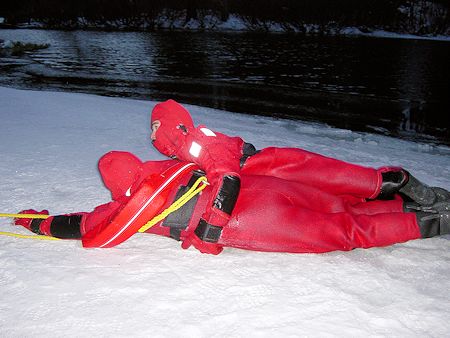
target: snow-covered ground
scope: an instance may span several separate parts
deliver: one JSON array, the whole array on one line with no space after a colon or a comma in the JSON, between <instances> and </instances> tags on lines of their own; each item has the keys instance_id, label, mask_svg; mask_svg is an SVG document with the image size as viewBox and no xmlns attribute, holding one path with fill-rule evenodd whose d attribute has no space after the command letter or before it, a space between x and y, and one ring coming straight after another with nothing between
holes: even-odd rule
<instances>
[{"instance_id":1,"label":"snow-covered ground","mask_svg":"<svg viewBox=\"0 0 450 338\"><path fill-rule=\"evenodd\" d=\"M120 246L110 249L83 249L78 241L41 241L0 236L0 336L5 337L289 337L450 337L450 236L412 241L389 247L314 255L251 252L228 248L219 256L203 255L194 249L182 250L177 241L147 234L137 234ZM0 213L15 212L25 208L48 209L53 213L88 210L109 200L109 192L103 187L95 163L103 153L112 150L128 150L145 160L163 158L150 146L148 129L149 113L155 102L94 96L82 94L28 91L0 87L0 144L1 164ZM372 166L392 164L405 166L427 183L450 189L450 147L409 142L383 136L336 129L322 125L235 114L193 106L187 106L193 113L194 119L222 132L240 135L260 148L270 145L301 147L345 160ZM13 226L10 219L0 219L0 230L26 234L26 230Z\"/></svg>"}]
</instances>

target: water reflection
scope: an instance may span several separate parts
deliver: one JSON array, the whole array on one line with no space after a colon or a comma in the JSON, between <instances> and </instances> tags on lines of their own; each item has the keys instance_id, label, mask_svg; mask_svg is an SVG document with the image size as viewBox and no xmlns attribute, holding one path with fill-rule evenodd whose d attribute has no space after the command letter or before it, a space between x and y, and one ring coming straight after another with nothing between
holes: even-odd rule
<instances>
[{"instance_id":1,"label":"water reflection","mask_svg":"<svg viewBox=\"0 0 450 338\"><path fill-rule=\"evenodd\" d=\"M31 64L18 63L11 68L11 59L0 58L0 84L94 92L107 95L133 96L157 100L174 98L184 102L241 112L322 121L339 127L361 130L375 130L390 134L423 137L412 132L426 133L438 138L442 143L450 143L449 126L449 71L447 66L450 44L445 42L357 38L319 37L273 34L242 34L163 32L152 33L75 31L69 32L37 30L0 30L0 38L39 43L49 43L52 47L29 55Z\"/></svg>"},{"instance_id":2,"label":"water reflection","mask_svg":"<svg viewBox=\"0 0 450 338\"><path fill-rule=\"evenodd\" d=\"M413 48L405 48L401 49L400 62L400 74L398 77L399 87L401 95L403 120L400 125L400 130L408 132L418 132L422 133L427 131L427 126L433 125L439 128L449 128L450 125L448 117L450 102L447 94L449 89L448 82L449 75L448 67L441 67L440 63L445 62L441 55L435 52L436 45L427 41L420 43L412 41ZM430 82L430 74L436 74L441 73ZM429 114L430 110L434 113Z\"/></svg>"}]
</instances>

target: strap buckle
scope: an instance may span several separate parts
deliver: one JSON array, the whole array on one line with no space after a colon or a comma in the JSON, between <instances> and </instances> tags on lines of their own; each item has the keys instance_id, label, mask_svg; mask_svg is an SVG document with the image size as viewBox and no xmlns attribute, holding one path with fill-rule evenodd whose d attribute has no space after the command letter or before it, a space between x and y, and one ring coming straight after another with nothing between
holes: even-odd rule
<instances>
[{"instance_id":1,"label":"strap buckle","mask_svg":"<svg viewBox=\"0 0 450 338\"><path fill-rule=\"evenodd\" d=\"M213 243L217 243L221 235L222 229L222 227L212 225L212 224L207 223L204 219L200 219L199 223L197 227L194 232L202 241Z\"/></svg>"}]
</instances>

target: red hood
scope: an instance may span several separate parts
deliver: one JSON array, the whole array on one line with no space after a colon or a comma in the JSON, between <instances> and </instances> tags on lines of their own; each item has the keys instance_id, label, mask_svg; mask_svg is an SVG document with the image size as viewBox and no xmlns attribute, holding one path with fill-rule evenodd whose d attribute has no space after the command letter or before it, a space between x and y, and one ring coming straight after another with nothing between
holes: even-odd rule
<instances>
[{"instance_id":1,"label":"red hood","mask_svg":"<svg viewBox=\"0 0 450 338\"><path fill-rule=\"evenodd\" d=\"M159 120L161 124L156 133L156 140L153 141L153 144L158 151L167 156L173 157L178 149L183 145L186 135L195 128L189 112L182 106L174 100L169 100L158 104L154 108L151 115L151 123L157 120ZM184 128L180 128L180 126L184 126Z\"/></svg>"},{"instance_id":2,"label":"red hood","mask_svg":"<svg viewBox=\"0 0 450 338\"><path fill-rule=\"evenodd\" d=\"M105 185L111 192L113 200L117 200L125 195L128 189L130 189L133 184L139 176L142 164L142 162L134 155L128 152L112 151L102 156L99 161L98 167Z\"/></svg>"}]
</instances>

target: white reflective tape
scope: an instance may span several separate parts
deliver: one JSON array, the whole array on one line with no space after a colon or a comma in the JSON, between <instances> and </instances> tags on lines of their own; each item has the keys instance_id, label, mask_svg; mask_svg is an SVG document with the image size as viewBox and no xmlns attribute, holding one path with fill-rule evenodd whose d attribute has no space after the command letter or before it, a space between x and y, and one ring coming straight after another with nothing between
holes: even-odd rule
<instances>
[{"instance_id":1,"label":"white reflective tape","mask_svg":"<svg viewBox=\"0 0 450 338\"><path fill-rule=\"evenodd\" d=\"M126 192L125 195L126 196L128 197L131 196L131 185Z\"/></svg>"},{"instance_id":2,"label":"white reflective tape","mask_svg":"<svg viewBox=\"0 0 450 338\"><path fill-rule=\"evenodd\" d=\"M200 128L200 132L201 131L207 136L211 136L215 137L216 135L213 131L207 128L202 127L204 128Z\"/></svg>"},{"instance_id":3,"label":"white reflective tape","mask_svg":"<svg viewBox=\"0 0 450 338\"><path fill-rule=\"evenodd\" d=\"M192 142L189 152L193 157L198 158L202 147L201 145L195 142Z\"/></svg>"}]
</instances>

